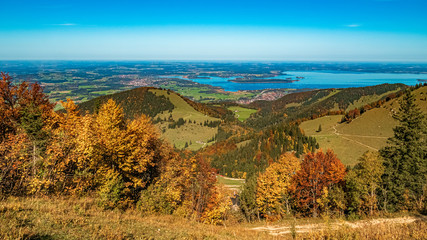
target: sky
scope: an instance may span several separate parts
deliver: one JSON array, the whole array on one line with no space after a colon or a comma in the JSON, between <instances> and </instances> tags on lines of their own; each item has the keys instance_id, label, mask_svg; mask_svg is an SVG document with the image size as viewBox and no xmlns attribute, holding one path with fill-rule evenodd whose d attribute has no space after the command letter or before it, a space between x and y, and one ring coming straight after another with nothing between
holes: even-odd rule
<instances>
[{"instance_id":1,"label":"sky","mask_svg":"<svg viewBox=\"0 0 427 240\"><path fill-rule=\"evenodd\" d=\"M215 0L142 0L138 1L124 0L117 1L103 0L0 0L2 12L0 19L0 60L228 60L269 61L336 61L427 62L427 0L421 0Z\"/></svg>"}]
</instances>

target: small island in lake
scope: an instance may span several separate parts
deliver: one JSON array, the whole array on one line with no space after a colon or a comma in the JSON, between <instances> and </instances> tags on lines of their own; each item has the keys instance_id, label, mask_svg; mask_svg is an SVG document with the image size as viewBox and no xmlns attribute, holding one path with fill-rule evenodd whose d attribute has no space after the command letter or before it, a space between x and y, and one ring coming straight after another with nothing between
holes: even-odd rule
<instances>
[{"instance_id":1,"label":"small island in lake","mask_svg":"<svg viewBox=\"0 0 427 240\"><path fill-rule=\"evenodd\" d=\"M234 79L228 80L229 82L242 83L292 83L300 80L296 79L293 79L289 78L283 79L278 79L268 78L270 79L262 78L253 78L249 79L245 78L238 78Z\"/></svg>"},{"instance_id":2,"label":"small island in lake","mask_svg":"<svg viewBox=\"0 0 427 240\"><path fill-rule=\"evenodd\" d=\"M186 75L188 76L183 76L183 78L188 79L211 79L211 77L207 76L191 75Z\"/></svg>"},{"instance_id":3,"label":"small island in lake","mask_svg":"<svg viewBox=\"0 0 427 240\"><path fill-rule=\"evenodd\" d=\"M427 83L427 79L417 79L418 82Z\"/></svg>"}]
</instances>

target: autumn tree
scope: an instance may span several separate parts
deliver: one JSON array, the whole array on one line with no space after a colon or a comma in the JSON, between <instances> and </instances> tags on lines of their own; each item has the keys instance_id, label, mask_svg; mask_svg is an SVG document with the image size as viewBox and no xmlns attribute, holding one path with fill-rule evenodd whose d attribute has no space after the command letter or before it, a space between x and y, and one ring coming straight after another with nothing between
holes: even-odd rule
<instances>
[{"instance_id":1,"label":"autumn tree","mask_svg":"<svg viewBox=\"0 0 427 240\"><path fill-rule=\"evenodd\" d=\"M373 152L369 151L364 153L352 170L346 175L346 186L350 198L349 205L349 209L351 212L362 213L368 213L372 216L377 208L378 201L377 192L381 184L381 177L384 172L383 161L382 157L380 156L378 152Z\"/></svg>"},{"instance_id":2,"label":"autumn tree","mask_svg":"<svg viewBox=\"0 0 427 240\"><path fill-rule=\"evenodd\" d=\"M188 152L186 152L185 157L181 156L169 148L168 153L167 161L161 169L161 173L154 183L141 193L141 197L138 203L138 206L141 211L151 213L158 212L168 214L174 213L176 210L178 215L187 216L191 215L190 205L191 205L189 200L190 196L189 190L192 183L195 180L197 168L197 160L193 157L188 156Z\"/></svg>"},{"instance_id":3,"label":"autumn tree","mask_svg":"<svg viewBox=\"0 0 427 240\"><path fill-rule=\"evenodd\" d=\"M95 163L92 158L94 156L94 152L96 141L93 118L89 115L85 116L81 116L77 107L72 100L69 99L65 102L60 102L64 108L64 112L55 112L49 124L51 135L46 148L46 155L43 162L42 169L39 173L36 179L32 179L32 192L37 193L49 194L53 193L70 194L75 194L79 195L94 189L94 173L96 172Z\"/></svg>"},{"instance_id":4,"label":"autumn tree","mask_svg":"<svg viewBox=\"0 0 427 240\"><path fill-rule=\"evenodd\" d=\"M0 145L0 199L4 198L10 195L25 195L27 189L29 177L31 173L31 157L30 153L31 145L30 141L25 133L19 133L17 134L8 134Z\"/></svg>"},{"instance_id":5,"label":"autumn tree","mask_svg":"<svg viewBox=\"0 0 427 240\"><path fill-rule=\"evenodd\" d=\"M139 197L140 191L146 188L159 174L159 166L163 160L162 151L162 144L154 127L146 116L142 115L126 125L123 112L123 109L110 99L104 104L100 108L95 120L95 132L97 141L93 150L92 157L96 164L98 169L96 174L98 181L101 185L111 185L105 176L110 176L121 175L115 179L122 179L125 185L123 192L127 199L131 202L136 201Z\"/></svg>"},{"instance_id":6,"label":"autumn tree","mask_svg":"<svg viewBox=\"0 0 427 240\"><path fill-rule=\"evenodd\" d=\"M44 94L41 86L37 83L31 83L23 82L19 84L14 84L11 76L2 72L0 80L0 138L2 138L8 133L15 133L17 129L22 123L22 114L28 114L28 111L37 112L36 116L30 117L37 121L41 118L44 120L49 116L54 105L49 102L48 96ZM26 118L27 122L32 119Z\"/></svg>"},{"instance_id":7,"label":"autumn tree","mask_svg":"<svg viewBox=\"0 0 427 240\"><path fill-rule=\"evenodd\" d=\"M281 217L285 210L286 214L290 214L290 194L291 180L292 178L300 168L300 163L293 153L287 152L280 157L278 161L273 163L258 177L256 193L256 202L259 210L267 219L271 219L273 220Z\"/></svg>"},{"instance_id":8,"label":"autumn tree","mask_svg":"<svg viewBox=\"0 0 427 240\"><path fill-rule=\"evenodd\" d=\"M21 185L28 180L28 174L31 172L34 178L37 172L36 165L41 161L37 161L44 150L44 146L48 139L48 134L45 132L48 119L50 118L54 104L50 103L48 97L44 94L41 86L37 83L31 83L23 82L19 84L14 84L11 77L7 74L1 72L0 85L0 140L3 150L0 156L1 165L6 167L0 169L0 174L4 180L7 179L9 186L15 185L14 180L19 179ZM10 171L11 170L8 166L11 162L15 170L31 167L32 171ZM28 164L29 159L28 155L32 156L32 165ZM19 145L14 146L8 146L15 143ZM11 192L9 189L5 192ZM17 176L24 173L25 175ZM21 165L17 165L18 161ZM26 181L21 180L25 178Z\"/></svg>"},{"instance_id":9,"label":"autumn tree","mask_svg":"<svg viewBox=\"0 0 427 240\"><path fill-rule=\"evenodd\" d=\"M209 197L204 210L202 214L200 219L202 222L217 225L223 223L227 216L227 212L231 209L231 194L230 190L225 187L226 186L219 184L221 185L217 185L210 189Z\"/></svg>"},{"instance_id":10,"label":"autumn tree","mask_svg":"<svg viewBox=\"0 0 427 240\"><path fill-rule=\"evenodd\" d=\"M317 217L319 206L319 200L321 197L325 187L329 190L335 185L342 183L346 173L346 168L337 157L332 150L328 150L325 155L321 150L316 153L309 153L305 155L301 164L301 169L296 174L293 181L295 190L294 192L294 196L300 210L307 213L311 213L313 217Z\"/></svg>"},{"instance_id":11,"label":"autumn tree","mask_svg":"<svg viewBox=\"0 0 427 240\"><path fill-rule=\"evenodd\" d=\"M399 121L399 125L394 128L394 136L388 140L389 145L379 151L384 158L384 164L385 170L382 177L383 185L383 208L387 210L412 209L421 209L426 208L427 194L427 144L426 140L427 133L426 118L424 113L415 105L415 98L408 89L400 102L399 111L392 116Z\"/></svg>"}]
</instances>

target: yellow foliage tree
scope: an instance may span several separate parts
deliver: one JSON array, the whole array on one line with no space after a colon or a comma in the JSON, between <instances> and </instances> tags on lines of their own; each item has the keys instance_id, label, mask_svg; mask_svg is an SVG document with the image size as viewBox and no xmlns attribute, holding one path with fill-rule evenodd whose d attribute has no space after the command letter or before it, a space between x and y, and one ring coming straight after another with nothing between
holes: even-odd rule
<instances>
[{"instance_id":1,"label":"yellow foliage tree","mask_svg":"<svg viewBox=\"0 0 427 240\"><path fill-rule=\"evenodd\" d=\"M69 99L62 103L66 113L53 113L49 123L51 137L46 149L46 156L43 162L43 171L40 172L37 178L32 179L31 186L32 193L43 193L47 194L57 192L62 194L66 193L73 194L77 193L79 194L93 188L94 162L90 160L93 155L87 152L93 151L95 142L92 129L93 121L90 115L81 117L77 108L73 101ZM92 136L88 139L88 133Z\"/></svg>"},{"instance_id":2,"label":"yellow foliage tree","mask_svg":"<svg viewBox=\"0 0 427 240\"><path fill-rule=\"evenodd\" d=\"M164 148L155 128L151 123L149 118L144 115L142 115L126 125L123 109L110 99L104 104L100 108L95 121L95 129L96 141L92 158L96 162L97 168L97 179L100 185L114 186L106 176L113 176L120 175L120 181L124 181L123 197L131 201L138 200L140 191L144 189L156 179L159 175L159 169L162 163L165 159L164 152ZM104 186L103 191L108 192Z\"/></svg>"},{"instance_id":3,"label":"yellow foliage tree","mask_svg":"<svg viewBox=\"0 0 427 240\"><path fill-rule=\"evenodd\" d=\"M292 176L296 174L300 167L300 161L293 153L287 152L280 157L278 161L273 163L267 168L265 172L259 175L257 185L256 202L260 211L267 219L272 220L280 218L283 212L283 207L287 208L285 213L289 214L290 210L289 201L289 196Z\"/></svg>"}]
</instances>

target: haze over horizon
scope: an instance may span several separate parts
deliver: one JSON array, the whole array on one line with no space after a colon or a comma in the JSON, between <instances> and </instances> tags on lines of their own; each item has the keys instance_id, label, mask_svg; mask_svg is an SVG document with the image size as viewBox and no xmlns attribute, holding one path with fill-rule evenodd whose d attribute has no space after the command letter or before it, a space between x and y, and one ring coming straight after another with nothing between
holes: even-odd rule
<instances>
[{"instance_id":1,"label":"haze over horizon","mask_svg":"<svg viewBox=\"0 0 427 240\"><path fill-rule=\"evenodd\" d=\"M253 0L185 1L132 1L128 0L116 1L55 1L49 0L33 1L2 1L3 19L0 23L0 60L187 60L300 61L369 61L427 62L427 18L425 14L427 2L422 0L372 0L350 1L327 0L323 1L308 0L294 1Z\"/></svg>"}]
</instances>

